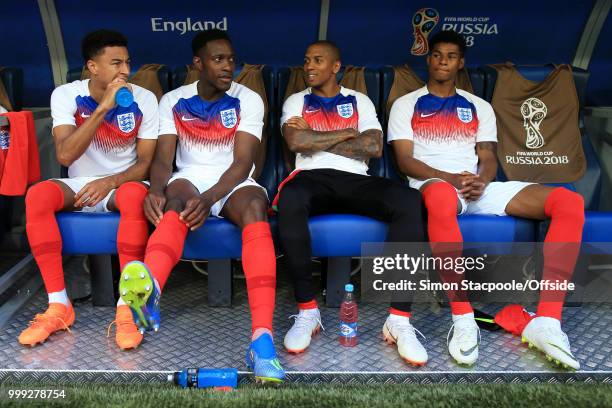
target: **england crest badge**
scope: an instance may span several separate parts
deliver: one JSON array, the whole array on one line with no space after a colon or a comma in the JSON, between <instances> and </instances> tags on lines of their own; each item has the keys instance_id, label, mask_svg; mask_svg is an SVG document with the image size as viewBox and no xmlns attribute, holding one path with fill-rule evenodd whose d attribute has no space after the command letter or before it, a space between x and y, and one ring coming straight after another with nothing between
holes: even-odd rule
<instances>
[{"instance_id":1,"label":"england crest badge","mask_svg":"<svg viewBox=\"0 0 612 408\"><path fill-rule=\"evenodd\" d=\"M222 125L226 128L232 128L236 125L238 120L235 108L231 108L233 109L224 110L220 111L221 121Z\"/></svg>"},{"instance_id":2,"label":"england crest badge","mask_svg":"<svg viewBox=\"0 0 612 408\"><path fill-rule=\"evenodd\" d=\"M129 133L133 131L135 127L136 123L135 122L135 117L133 112L128 112L128 113L117 115L117 119L118 125L120 130L125 133Z\"/></svg>"},{"instance_id":3,"label":"england crest badge","mask_svg":"<svg viewBox=\"0 0 612 408\"><path fill-rule=\"evenodd\" d=\"M473 118L472 111L470 108L462 108L458 107L457 110L457 115L460 120L464 123L469 123L471 122Z\"/></svg>"},{"instance_id":4,"label":"england crest badge","mask_svg":"<svg viewBox=\"0 0 612 408\"><path fill-rule=\"evenodd\" d=\"M336 106L337 110L339 114L342 118L348 118L352 117L353 113L353 107L352 103L347 103L345 104L341 104Z\"/></svg>"}]
</instances>

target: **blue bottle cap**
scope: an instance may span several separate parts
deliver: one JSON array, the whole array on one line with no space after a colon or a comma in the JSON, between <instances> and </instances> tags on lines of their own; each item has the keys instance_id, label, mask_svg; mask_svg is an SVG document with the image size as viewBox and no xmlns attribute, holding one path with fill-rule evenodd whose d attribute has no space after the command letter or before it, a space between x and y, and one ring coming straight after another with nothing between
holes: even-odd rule
<instances>
[{"instance_id":1,"label":"blue bottle cap","mask_svg":"<svg viewBox=\"0 0 612 408\"><path fill-rule=\"evenodd\" d=\"M345 287L345 291L348 292L353 292L354 288L355 287L351 284L346 284Z\"/></svg>"},{"instance_id":2,"label":"blue bottle cap","mask_svg":"<svg viewBox=\"0 0 612 408\"><path fill-rule=\"evenodd\" d=\"M132 94L127 87L123 87L118 90L115 96L115 100L117 105L124 107L128 107L133 103L134 99Z\"/></svg>"}]
</instances>

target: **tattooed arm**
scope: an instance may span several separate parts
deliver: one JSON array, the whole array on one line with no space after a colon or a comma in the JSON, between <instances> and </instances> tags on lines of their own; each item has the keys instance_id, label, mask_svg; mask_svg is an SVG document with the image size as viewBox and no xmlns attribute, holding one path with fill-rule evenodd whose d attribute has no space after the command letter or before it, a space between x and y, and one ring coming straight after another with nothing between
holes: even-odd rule
<instances>
[{"instance_id":1,"label":"tattooed arm","mask_svg":"<svg viewBox=\"0 0 612 408\"><path fill-rule=\"evenodd\" d=\"M325 150L328 151L327 152L362 161L372 158L380 158L382 155L382 132L377 129L369 129L359 134L357 138L338 143Z\"/></svg>"},{"instance_id":2,"label":"tattooed arm","mask_svg":"<svg viewBox=\"0 0 612 408\"><path fill-rule=\"evenodd\" d=\"M290 118L283 126L283 135L290 150L295 153L312 154L320 151L324 151L337 144L348 140L357 138L359 134L356 130L352 128L334 131L313 131L304 118L295 116Z\"/></svg>"}]
</instances>

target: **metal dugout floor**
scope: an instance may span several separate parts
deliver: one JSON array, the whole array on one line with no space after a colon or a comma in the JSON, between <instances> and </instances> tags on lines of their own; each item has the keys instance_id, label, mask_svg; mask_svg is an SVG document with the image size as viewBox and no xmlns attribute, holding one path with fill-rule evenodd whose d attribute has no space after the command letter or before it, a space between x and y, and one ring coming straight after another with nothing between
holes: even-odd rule
<instances>
[{"instance_id":1,"label":"metal dugout floor","mask_svg":"<svg viewBox=\"0 0 612 408\"><path fill-rule=\"evenodd\" d=\"M146 334L143 342L137 350L119 351L114 342L114 330L106 337L108 324L114 319L114 307L93 307L89 301L75 305L77 319L70 332L55 333L47 342L34 348L26 348L17 343L17 337L36 313L42 311L46 304L46 296L42 288L0 331L0 382L114 382L164 382L168 373L187 367L238 367L241 383L252 382L252 376L245 371L244 354L248 345L250 330L250 317L244 280L235 279L233 304L232 308L213 308L208 306L206 277L197 272L187 263L181 263L171 276L162 299L162 327L158 333ZM409 366L399 357L395 348L382 342L380 332L387 314L387 306L380 304L360 304L359 316L360 334L358 347L342 348L337 340L338 309L322 307L322 318L326 330L315 336L307 352L297 355L285 353L281 340L292 323L287 317L296 312L289 283L280 273L274 320L277 350L290 382L319 383L424 383L537 382L612 382L612 304L586 304L579 308L565 308L563 327L570 339L572 348L582 367L577 373L556 369L540 353L528 349L518 338L501 330L493 332L482 330L479 360L472 368L457 366L447 352L446 343L447 333L451 323L448 309L440 309L427 303L415 303L413 323L426 337L424 344L429 354L429 363L420 369ZM81 259L75 258L66 266L73 274L82 272ZM502 305L490 305L482 309L494 314Z\"/></svg>"}]
</instances>

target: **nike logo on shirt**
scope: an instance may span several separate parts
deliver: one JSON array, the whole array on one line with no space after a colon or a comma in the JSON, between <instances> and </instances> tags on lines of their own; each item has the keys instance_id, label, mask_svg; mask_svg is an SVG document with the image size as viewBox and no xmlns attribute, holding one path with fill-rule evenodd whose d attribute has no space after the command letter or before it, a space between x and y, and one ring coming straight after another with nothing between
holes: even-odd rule
<instances>
[{"instance_id":1,"label":"nike logo on shirt","mask_svg":"<svg viewBox=\"0 0 612 408\"><path fill-rule=\"evenodd\" d=\"M88 118L92 115L86 115L85 113L81 112L81 117L84 118Z\"/></svg>"},{"instance_id":2,"label":"nike logo on shirt","mask_svg":"<svg viewBox=\"0 0 612 408\"><path fill-rule=\"evenodd\" d=\"M188 118L183 115L181 118L182 121L190 121L197 120L197 118Z\"/></svg>"},{"instance_id":3,"label":"nike logo on shirt","mask_svg":"<svg viewBox=\"0 0 612 408\"><path fill-rule=\"evenodd\" d=\"M421 113L420 116L422 118L428 117L436 114L438 112L432 112L434 113L425 114Z\"/></svg>"},{"instance_id":4,"label":"nike logo on shirt","mask_svg":"<svg viewBox=\"0 0 612 408\"><path fill-rule=\"evenodd\" d=\"M320 111L320 109L316 109L314 110L306 110L305 113L315 113L319 111Z\"/></svg>"}]
</instances>

